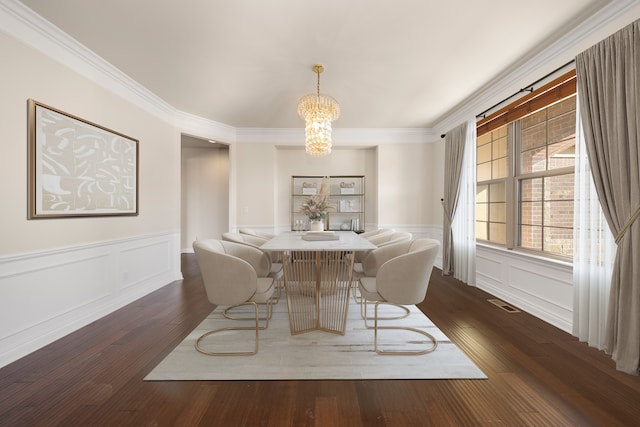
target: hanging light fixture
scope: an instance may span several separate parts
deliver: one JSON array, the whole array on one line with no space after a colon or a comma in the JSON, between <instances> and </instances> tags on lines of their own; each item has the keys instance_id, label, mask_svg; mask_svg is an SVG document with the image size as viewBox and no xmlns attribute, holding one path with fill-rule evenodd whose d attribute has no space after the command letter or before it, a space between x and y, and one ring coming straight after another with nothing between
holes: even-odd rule
<instances>
[{"instance_id":1,"label":"hanging light fixture","mask_svg":"<svg viewBox=\"0 0 640 427\"><path fill-rule=\"evenodd\" d=\"M319 157L329 154L332 146L331 133L332 131L331 122L337 119L340 113L340 108L336 100L329 96L320 94L320 74L325 70L322 65L317 64L312 68L317 74L317 93L304 96L299 102L298 107L298 115L305 120L305 126L306 152L311 155Z\"/></svg>"}]
</instances>

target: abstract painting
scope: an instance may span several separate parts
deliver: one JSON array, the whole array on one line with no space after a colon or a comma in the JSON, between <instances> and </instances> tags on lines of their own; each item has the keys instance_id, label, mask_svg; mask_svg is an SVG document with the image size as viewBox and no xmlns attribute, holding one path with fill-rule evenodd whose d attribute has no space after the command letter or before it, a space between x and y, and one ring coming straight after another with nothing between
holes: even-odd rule
<instances>
[{"instance_id":1,"label":"abstract painting","mask_svg":"<svg viewBox=\"0 0 640 427\"><path fill-rule=\"evenodd\" d=\"M28 103L29 135L29 219L65 217L125 215L138 215L138 141L132 138L30 99Z\"/></svg>"}]
</instances>

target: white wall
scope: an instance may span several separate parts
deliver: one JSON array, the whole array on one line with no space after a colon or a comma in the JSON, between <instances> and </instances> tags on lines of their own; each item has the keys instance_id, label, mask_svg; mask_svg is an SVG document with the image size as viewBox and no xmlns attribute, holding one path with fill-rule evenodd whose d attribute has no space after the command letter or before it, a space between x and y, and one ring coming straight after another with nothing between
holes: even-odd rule
<instances>
[{"instance_id":1,"label":"white wall","mask_svg":"<svg viewBox=\"0 0 640 427\"><path fill-rule=\"evenodd\" d=\"M229 223L229 150L225 148L182 148L182 186L181 247L183 252L192 252L192 244L194 240L208 238L220 238L221 234L228 231Z\"/></svg>"},{"instance_id":2,"label":"white wall","mask_svg":"<svg viewBox=\"0 0 640 427\"><path fill-rule=\"evenodd\" d=\"M573 281L571 264L559 262L513 251L478 245L476 264L477 268L476 277L476 286L528 312L563 330L570 333L572 328L573 296Z\"/></svg>"},{"instance_id":3,"label":"white wall","mask_svg":"<svg viewBox=\"0 0 640 427\"><path fill-rule=\"evenodd\" d=\"M0 114L3 134L0 161L0 193L2 197L0 219L0 367L180 277L179 246L180 208L180 153L179 134L174 126L143 110L12 37L0 32L0 56L3 60L0 84ZM27 220L27 101L33 99L139 140L139 215L128 217L101 217Z\"/></svg>"}]
</instances>

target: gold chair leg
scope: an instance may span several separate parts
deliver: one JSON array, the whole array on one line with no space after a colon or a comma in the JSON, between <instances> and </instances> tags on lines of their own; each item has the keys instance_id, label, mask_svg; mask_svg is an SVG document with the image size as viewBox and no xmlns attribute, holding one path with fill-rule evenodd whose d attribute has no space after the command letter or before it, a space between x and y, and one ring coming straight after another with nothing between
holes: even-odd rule
<instances>
[{"instance_id":1,"label":"gold chair leg","mask_svg":"<svg viewBox=\"0 0 640 427\"><path fill-rule=\"evenodd\" d=\"M400 315L387 317L380 317L379 320L396 320L405 318L409 316L410 310L406 307L402 305L390 303L388 302L384 302L385 304L394 306L403 310L405 313ZM363 298L363 302L361 305L361 316L364 320L365 326L368 329L372 329L375 327L368 324L367 319L367 300Z\"/></svg>"},{"instance_id":2,"label":"gold chair leg","mask_svg":"<svg viewBox=\"0 0 640 427\"><path fill-rule=\"evenodd\" d=\"M255 327L230 327L222 328L206 332L198 338L195 344L195 347L197 351L203 354L211 356L248 356L257 354L258 350L258 345L259 339L258 332L260 328L259 325L259 312L258 305L254 302L248 302L240 305L253 305L255 310ZM253 351L241 352L214 352L206 350L201 347L201 341L205 338L211 335L224 331L233 331L236 330L255 330L255 345Z\"/></svg>"},{"instance_id":3,"label":"gold chair leg","mask_svg":"<svg viewBox=\"0 0 640 427\"><path fill-rule=\"evenodd\" d=\"M436 350L438 343L434 336L419 329L415 328L395 326L378 326L378 308L380 304L385 302L376 301L374 312L374 347L377 354L384 355L393 355L397 356L406 355L422 355L430 353ZM414 332L425 336L433 342L432 346L424 350L410 351L395 350L387 351L380 350L378 346L378 329L393 330L405 330Z\"/></svg>"},{"instance_id":4,"label":"gold chair leg","mask_svg":"<svg viewBox=\"0 0 640 427\"><path fill-rule=\"evenodd\" d=\"M272 307L273 303L271 298L266 304L266 316L257 318L260 321L266 321L265 326L260 326L259 329L262 330L267 329L270 320L272 316ZM254 320L254 317L238 317L231 314L228 312L231 310L246 304L241 304L233 306L227 307L223 312L223 316L228 319L233 320Z\"/></svg>"}]
</instances>

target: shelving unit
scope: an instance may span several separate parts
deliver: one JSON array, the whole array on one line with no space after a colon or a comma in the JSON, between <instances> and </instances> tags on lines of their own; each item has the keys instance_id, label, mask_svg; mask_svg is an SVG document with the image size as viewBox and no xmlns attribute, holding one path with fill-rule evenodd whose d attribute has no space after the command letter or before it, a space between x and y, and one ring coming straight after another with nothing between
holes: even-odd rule
<instances>
[{"instance_id":1,"label":"shelving unit","mask_svg":"<svg viewBox=\"0 0 640 427\"><path fill-rule=\"evenodd\" d=\"M338 176L330 176L330 195L331 203L337 207L328 213L325 223L325 230L352 230L358 232L364 231L365 225L365 177L361 175L342 175ZM297 231L296 221L302 221L302 230L309 230L309 222L306 216L298 212L299 208L313 193L314 184L315 190L319 192L323 176L292 176L291 185L291 230Z\"/></svg>"}]
</instances>

